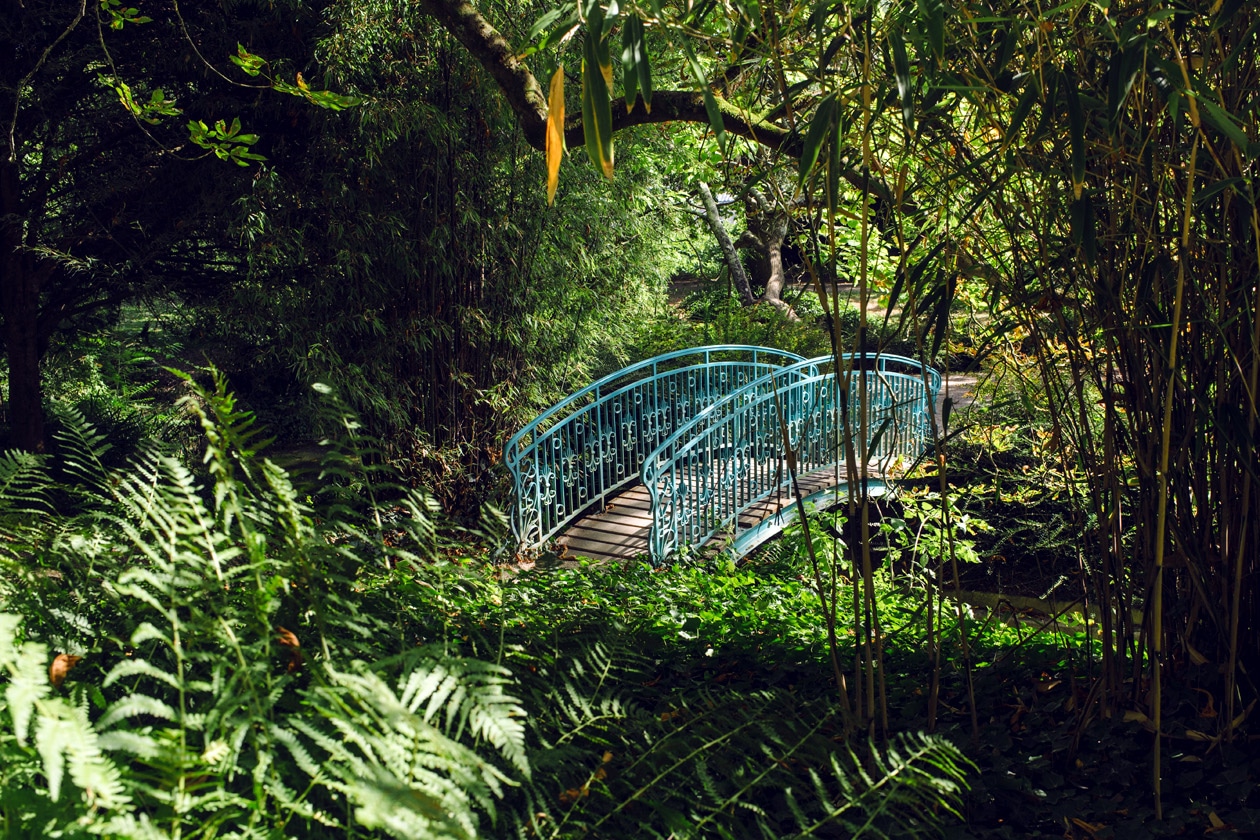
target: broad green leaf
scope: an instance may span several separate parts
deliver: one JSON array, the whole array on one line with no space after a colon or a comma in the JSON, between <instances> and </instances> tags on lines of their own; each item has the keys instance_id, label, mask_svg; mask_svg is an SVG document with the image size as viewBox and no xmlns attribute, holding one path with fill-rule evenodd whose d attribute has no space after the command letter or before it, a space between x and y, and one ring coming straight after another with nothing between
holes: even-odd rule
<instances>
[{"instance_id":1,"label":"broad green leaf","mask_svg":"<svg viewBox=\"0 0 1260 840\"><path fill-rule=\"evenodd\" d=\"M824 142L833 126L836 103L834 92L823 99L816 110L808 130L799 163L798 182L803 185L808 178L818 159Z\"/></svg>"},{"instance_id":2,"label":"broad green leaf","mask_svg":"<svg viewBox=\"0 0 1260 840\"><path fill-rule=\"evenodd\" d=\"M546 137L547 181L547 200L549 207L553 202L558 183L558 174L564 150L564 125L565 115L563 66L559 66L550 81L549 102Z\"/></svg>"},{"instance_id":3,"label":"broad green leaf","mask_svg":"<svg viewBox=\"0 0 1260 840\"><path fill-rule=\"evenodd\" d=\"M528 40L533 41L550 28L565 15L566 8L562 7L551 10L543 15L535 22L531 28L528 36Z\"/></svg>"},{"instance_id":4,"label":"broad green leaf","mask_svg":"<svg viewBox=\"0 0 1260 840\"><path fill-rule=\"evenodd\" d=\"M559 42L572 32L580 23L577 8L570 8L567 15L560 16L563 9L553 10L555 17L550 13L537 21L530 34L531 45L521 54L522 59L544 50Z\"/></svg>"},{"instance_id":5,"label":"broad green leaf","mask_svg":"<svg viewBox=\"0 0 1260 840\"><path fill-rule=\"evenodd\" d=\"M901 104L904 125L908 132L912 132L914 128L912 89L909 61L904 41L900 32L894 30L889 32L889 39L892 50L896 83Z\"/></svg>"},{"instance_id":6,"label":"broad green leaf","mask_svg":"<svg viewBox=\"0 0 1260 840\"><path fill-rule=\"evenodd\" d=\"M610 180L613 176L613 164L611 104L608 89L602 69L598 66L597 47L589 33L583 44L584 55L582 67L582 100L583 128L587 152L593 164Z\"/></svg>"}]
</instances>

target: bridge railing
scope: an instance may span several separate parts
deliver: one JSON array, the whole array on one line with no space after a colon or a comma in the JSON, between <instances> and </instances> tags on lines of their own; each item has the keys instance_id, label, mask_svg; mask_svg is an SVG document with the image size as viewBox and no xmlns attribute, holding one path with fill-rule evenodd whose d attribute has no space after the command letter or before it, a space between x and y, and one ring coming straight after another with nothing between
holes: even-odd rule
<instances>
[{"instance_id":1,"label":"bridge railing","mask_svg":"<svg viewBox=\"0 0 1260 840\"><path fill-rule=\"evenodd\" d=\"M583 388L543 413L505 445L505 462L513 478L515 495L511 524L519 546L527 549L541 546L586 509L605 502L624 486L638 480L647 455L703 410L768 373L802 360L799 355L771 348L737 345L721 345L663 354L617 372Z\"/></svg>"},{"instance_id":2,"label":"bridge railing","mask_svg":"<svg viewBox=\"0 0 1260 840\"><path fill-rule=\"evenodd\" d=\"M740 515L749 508L791 488L784 450L782 421L796 458L798 475L841 464L845 459L845 429L850 430L856 459L875 463L882 469L897 456L917 457L930 441L928 412L932 412L940 374L912 359L872 354L842 356L839 374L831 357L807 360L771 373L735 392L680 428L645 459L642 479L652 499L653 517L649 547L653 560L660 563L686 546L699 546L722 530L738 534ZM864 440L860 435L863 414L866 419Z\"/></svg>"}]
</instances>

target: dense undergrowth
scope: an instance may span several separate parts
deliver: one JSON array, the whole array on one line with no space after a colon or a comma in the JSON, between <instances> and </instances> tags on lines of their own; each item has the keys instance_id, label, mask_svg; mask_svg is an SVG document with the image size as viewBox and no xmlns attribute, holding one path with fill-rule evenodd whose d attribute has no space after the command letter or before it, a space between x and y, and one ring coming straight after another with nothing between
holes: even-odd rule
<instances>
[{"instance_id":1,"label":"dense undergrowth","mask_svg":"<svg viewBox=\"0 0 1260 840\"><path fill-rule=\"evenodd\" d=\"M213 391L193 387L187 408L200 418L207 454L196 473L159 448L145 448L121 470L105 466L108 443L76 414L62 415L56 456L6 454L0 464L0 616L0 755L0 833L14 837L101 835L118 837L871 836L926 834L956 808L969 772L966 760L948 741L907 731L874 747L845 730L825 681L814 677L818 651L804 607L808 587L785 587L768 610L769 591L746 572L697 568L657 573L645 567L508 578L465 546L494 544L495 519L481 533L443 533L432 500L384 481L355 423L339 414L343 434L328 445L320 480L305 487L259 453L258 432L219 379ZM725 623L726 646L714 647L710 628L742 587L749 590L742 621ZM760 649L782 667L782 679L763 680ZM782 658L772 651L781 638L795 653ZM707 581L718 587L707 600L695 598Z\"/></svg>"}]
</instances>

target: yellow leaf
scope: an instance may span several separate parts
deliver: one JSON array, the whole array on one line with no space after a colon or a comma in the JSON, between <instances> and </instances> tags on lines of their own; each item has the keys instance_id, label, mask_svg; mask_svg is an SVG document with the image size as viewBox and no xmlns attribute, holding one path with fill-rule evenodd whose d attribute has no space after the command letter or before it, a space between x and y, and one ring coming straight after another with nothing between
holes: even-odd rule
<instances>
[{"instance_id":1,"label":"yellow leaf","mask_svg":"<svg viewBox=\"0 0 1260 840\"><path fill-rule=\"evenodd\" d=\"M557 69L550 82L550 87L546 136L547 182L547 200L549 207L553 202L558 183L558 173L564 150L564 86L563 65Z\"/></svg>"},{"instance_id":2,"label":"yellow leaf","mask_svg":"<svg viewBox=\"0 0 1260 840\"><path fill-rule=\"evenodd\" d=\"M600 65L600 69L605 80L607 87L611 90L613 83L613 77L611 63L603 63L601 60Z\"/></svg>"}]
</instances>

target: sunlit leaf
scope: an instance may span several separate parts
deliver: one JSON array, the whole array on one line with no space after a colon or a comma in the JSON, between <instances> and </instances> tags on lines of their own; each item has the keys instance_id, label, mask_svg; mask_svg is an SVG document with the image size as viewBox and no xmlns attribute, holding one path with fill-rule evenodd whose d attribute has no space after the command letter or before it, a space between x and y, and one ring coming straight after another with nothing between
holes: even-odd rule
<instances>
[{"instance_id":1,"label":"sunlit leaf","mask_svg":"<svg viewBox=\"0 0 1260 840\"><path fill-rule=\"evenodd\" d=\"M547 203L552 205L558 184L558 174L564 150L564 122L565 118L564 97L564 75L562 66L555 71L550 83L549 105L546 135L547 183Z\"/></svg>"},{"instance_id":2,"label":"sunlit leaf","mask_svg":"<svg viewBox=\"0 0 1260 840\"><path fill-rule=\"evenodd\" d=\"M622 31L623 48L622 53L623 87L627 113L633 110L640 86L640 82L647 70L648 85L644 89L645 106L650 110L650 70L642 65L647 61L643 42L644 34L642 20L636 15L630 15L623 26Z\"/></svg>"},{"instance_id":3,"label":"sunlit leaf","mask_svg":"<svg viewBox=\"0 0 1260 840\"><path fill-rule=\"evenodd\" d=\"M583 126L586 149L592 162L610 180L613 176L613 163L611 105L608 88L602 70L598 68L597 49L589 33L584 42L584 55L582 69L582 102Z\"/></svg>"}]
</instances>

